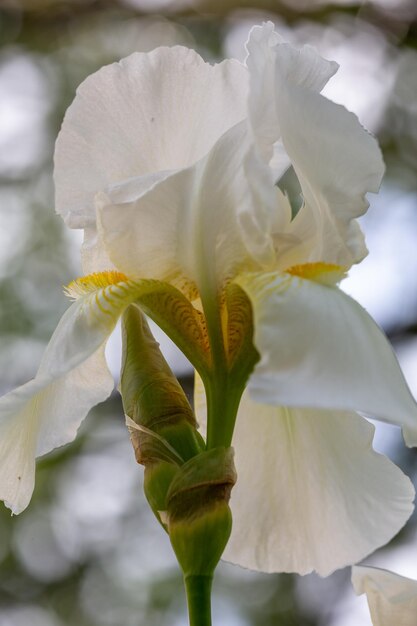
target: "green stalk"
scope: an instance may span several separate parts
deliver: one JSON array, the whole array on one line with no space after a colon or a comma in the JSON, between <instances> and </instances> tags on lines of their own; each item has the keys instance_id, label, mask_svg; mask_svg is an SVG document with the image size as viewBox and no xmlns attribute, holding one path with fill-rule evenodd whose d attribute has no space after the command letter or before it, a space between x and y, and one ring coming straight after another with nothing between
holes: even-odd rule
<instances>
[{"instance_id":1,"label":"green stalk","mask_svg":"<svg viewBox=\"0 0 417 626\"><path fill-rule=\"evenodd\" d=\"M208 376L202 376L205 387L207 403L207 427L206 446L207 450L223 446L229 447L231 443L239 404L248 378L259 356L252 342L253 327L252 310L250 302L242 290L237 285L231 285L226 291L226 300L229 317L227 330L223 326L220 312L221 308L219 294L213 289L207 289L201 292L201 299L206 321L212 360L211 371ZM224 331L228 333L234 330L234 336L241 334L241 342L233 345L232 352L226 353Z\"/></svg>"},{"instance_id":2,"label":"green stalk","mask_svg":"<svg viewBox=\"0 0 417 626\"><path fill-rule=\"evenodd\" d=\"M149 503L158 520L167 532L183 574L188 606L190 626L211 626L211 589L213 574L230 536L232 521L231 511L228 505L231 490L236 480L232 449L230 445L239 398L243 387L230 379L219 312L215 307L211 312L209 329L214 367L208 382L209 432L208 450L198 432L194 414L182 389L165 360L140 310L131 305L123 315L123 360L121 387L124 408L129 420L131 438L137 461L145 466L144 490Z\"/></svg>"},{"instance_id":3,"label":"green stalk","mask_svg":"<svg viewBox=\"0 0 417 626\"><path fill-rule=\"evenodd\" d=\"M238 409L244 386L243 384L236 385L227 373L222 379L216 378L206 390L208 418L207 421L207 450L222 446L229 447L231 443Z\"/></svg>"},{"instance_id":4,"label":"green stalk","mask_svg":"<svg viewBox=\"0 0 417 626\"><path fill-rule=\"evenodd\" d=\"M208 450L221 446L230 447L237 409L242 391L241 390L236 403L236 393L231 393L230 381L220 311L218 294L214 292L201 294L203 309L205 314L212 357L212 372L209 380L205 380L207 403L207 429L206 444Z\"/></svg>"},{"instance_id":5,"label":"green stalk","mask_svg":"<svg viewBox=\"0 0 417 626\"><path fill-rule=\"evenodd\" d=\"M184 578L184 583L186 591L190 626L211 626L211 591L213 576L192 575Z\"/></svg>"}]
</instances>

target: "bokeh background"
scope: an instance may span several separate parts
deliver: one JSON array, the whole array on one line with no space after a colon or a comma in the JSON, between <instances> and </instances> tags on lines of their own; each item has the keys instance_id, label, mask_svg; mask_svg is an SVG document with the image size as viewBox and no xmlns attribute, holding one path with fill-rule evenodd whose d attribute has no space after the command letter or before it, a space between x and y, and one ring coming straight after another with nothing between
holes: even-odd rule
<instances>
[{"instance_id":1,"label":"bokeh background","mask_svg":"<svg viewBox=\"0 0 417 626\"><path fill-rule=\"evenodd\" d=\"M184 44L197 49L206 60L216 61L228 56L244 59L244 45L250 25L270 18L288 40L296 44L313 43L325 57L339 61L341 69L325 90L326 96L349 107L380 140L388 170L380 195L371 198L371 207L363 222L371 255L341 285L367 308L392 339L413 392L417 394L417 0L373 0L368 2L312 0L71 0L0 0L0 393L5 392L33 376L43 350L57 322L68 304L61 287L80 274L79 233L67 231L54 212L52 173L53 146L65 110L73 98L76 87L91 72L134 51L147 51L159 45ZM30 508L15 518L0 504L0 626L185 626L186 612L179 574L167 540L145 505L141 490L142 470L135 462L125 427L119 396L115 395L88 416L76 441L39 461L36 489ZM219 568L214 590L214 622L216 626L366 626L370 624L365 599L353 596L347 568L328 578L256 574L223 563ZM391 544L365 561L417 578L417 529L415 517ZM417 452L405 449L398 429L378 425L375 447L389 454L416 482ZM192 375L186 362L169 343L162 340L166 353L189 393L192 387ZM117 379L120 348L117 334L108 347L108 356Z\"/></svg>"}]
</instances>

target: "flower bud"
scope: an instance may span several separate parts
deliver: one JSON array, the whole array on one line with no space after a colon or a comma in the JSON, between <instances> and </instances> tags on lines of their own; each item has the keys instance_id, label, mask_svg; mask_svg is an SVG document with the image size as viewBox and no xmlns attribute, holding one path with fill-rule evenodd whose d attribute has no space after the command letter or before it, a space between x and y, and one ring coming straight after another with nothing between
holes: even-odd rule
<instances>
[{"instance_id":1,"label":"flower bud","mask_svg":"<svg viewBox=\"0 0 417 626\"><path fill-rule=\"evenodd\" d=\"M236 473L234 468L232 448L216 448L201 453L184 464L174 476L167 494L167 521L170 540L185 577L196 576L211 576L222 554L230 536L232 525L232 516L228 504L231 490L236 480Z\"/></svg>"},{"instance_id":2,"label":"flower bud","mask_svg":"<svg viewBox=\"0 0 417 626\"><path fill-rule=\"evenodd\" d=\"M233 449L221 447L206 451L204 442L198 431L194 414L182 389L162 355L141 312L136 307L130 306L123 316L123 365L121 379L121 392L128 426L137 461L145 466L144 491L155 516L169 534L172 545L185 577L211 577L228 541L232 525L232 516L228 504L231 490L236 480L236 475L233 462Z\"/></svg>"},{"instance_id":3,"label":"flower bud","mask_svg":"<svg viewBox=\"0 0 417 626\"><path fill-rule=\"evenodd\" d=\"M121 378L121 393L128 426L137 461L145 466L144 491L150 505L158 520L166 527L163 513L166 509L166 498L169 486L180 466L204 449L204 442L197 430L197 424L191 407L180 385L163 357L143 315L136 306L130 306L125 312L122 325L123 347L123 360Z\"/></svg>"},{"instance_id":4,"label":"flower bud","mask_svg":"<svg viewBox=\"0 0 417 626\"><path fill-rule=\"evenodd\" d=\"M125 414L141 427L141 436L137 436L134 443L136 456L139 463L146 465L148 461L160 458L160 450L154 449L157 441L163 439L175 449L182 461L186 461L204 448L204 442L197 430L197 423L192 409L183 390L163 356L151 332L144 316L136 306L129 306L122 319L123 357L121 379L121 392Z\"/></svg>"}]
</instances>

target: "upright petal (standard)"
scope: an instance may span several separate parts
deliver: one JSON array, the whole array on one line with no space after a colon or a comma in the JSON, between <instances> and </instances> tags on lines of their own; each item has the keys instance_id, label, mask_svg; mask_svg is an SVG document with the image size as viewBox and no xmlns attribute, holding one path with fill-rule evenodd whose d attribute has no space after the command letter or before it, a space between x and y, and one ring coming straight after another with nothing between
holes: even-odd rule
<instances>
[{"instance_id":1,"label":"upright petal (standard)","mask_svg":"<svg viewBox=\"0 0 417 626\"><path fill-rule=\"evenodd\" d=\"M56 209L71 228L85 228L84 259L86 272L102 270L90 264L96 259L105 257L105 252L97 235L94 197L99 192L131 178L146 177L142 186L152 185L152 174L186 168L203 157L226 130L244 118L246 109L247 70L241 63L228 60L216 65L207 63L193 50L178 46L173 48L159 48L149 53L135 53L119 62L106 66L86 79L78 88L76 97L66 114L56 145L55 160Z\"/></svg>"},{"instance_id":2,"label":"upright petal (standard)","mask_svg":"<svg viewBox=\"0 0 417 626\"><path fill-rule=\"evenodd\" d=\"M364 213L368 205L364 194L378 190L384 170L384 166L377 142L344 107L334 104L319 93L338 68L337 64L322 58L311 46L304 46L299 50L282 40L273 29L272 22L252 28L247 45L248 53L247 62L250 78L248 117L258 155L273 172L275 182L279 181L286 170L292 165L301 187L303 204L294 219L283 232L274 228L274 215L269 207L262 208L269 217L270 233L275 243L279 270L300 263L321 261L349 266L361 260L367 252L362 234L355 218Z\"/></svg>"}]
</instances>

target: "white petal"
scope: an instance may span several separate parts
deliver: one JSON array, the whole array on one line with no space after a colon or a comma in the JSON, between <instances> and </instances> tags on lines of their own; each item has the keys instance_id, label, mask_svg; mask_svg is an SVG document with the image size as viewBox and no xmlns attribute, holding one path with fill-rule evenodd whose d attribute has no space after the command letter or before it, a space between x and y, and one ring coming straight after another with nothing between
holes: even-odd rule
<instances>
[{"instance_id":1,"label":"white petal","mask_svg":"<svg viewBox=\"0 0 417 626\"><path fill-rule=\"evenodd\" d=\"M242 238L250 256L257 262L262 269L276 269L276 240L275 233L284 234L291 228L291 207L288 199L275 184L274 173L261 157L253 144L248 150L242 165L246 180L240 183L240 189L246 184L248 188L245 198L246 202L240 202L238 210L238 217ZM288 243L288 238L284 235L284 239ZM288 245L294 245L291 240Z\"/></svg>"},{"instance_id":2,"label":"white petal","mask_svg":"<svg viewBox=\"0 0 417 626\"><path fill-rule=\"evenodd\" d=\"M63 445L73 440L82 421L92 407L105 400L111 393L114 387L113 377L107 366L104 352L105 348L104 344L82 363L55 381L49 384L41 396L42 404L38 401L38 410L42 417L38 439L37 456L41 456L55 448Z\"/></svg>"},{"instance_id":3,"label":"white petal","mask_svg":"<svg viewBox=\"0 0 417 626\"><path fill-rule=\"evenodd\" d=\"M259 155L268 162L278 180L291 163L297 175L303 192L305 204L290 227L276 239L279 267L310 261L321 261L349 265L362 259L367 252L361 231L354 219L365 212L368 205L364 194L378 190L384 168L377 142L360 126L357 117L318 94L337 69L337 64L324 59L311 47L305 46L299 50L284 41L274 32L272 22L252 29L247 46L249 54L246 60L250 75L249 117Z\"/></svg>"},{"instance_id":4,"label":"white petal","mask_svg":"<svg viewBox=\"0 0 417 626\"><path fill-rule=\"evenodd\" d=\"M246 274L235 280L247 293L253 304L255 333L254 342L261 356L249 383L252 398L258 402L277 405L363 411L380 419L402 426L406 443L410 446L417 445L417 406L408 388L391 347L380 329L362 307L339 289L287 274Z\"/></svg>"},{"instance_id":5,"label":"white petal","mask_svg":"<svg viewBox=\"0 0 417 626\"><path fill-rule=\"evenodd\" d=\"M256 26L251 29L246 47L248 52L246 61L249 71L249 97L248 104L249 120L260 155L269 163L273 153L273 145L280 137L280 130L277 117L275 102L275 65L277 44L283 42L275 30L271 21L260 26ZM282 172L289 166L288 156L283 162Z\"/></svg>"},{"instance_id":6,"label":"white petal","mask_svg":"<svg viewBox=\"0 0 417 626\"><path fill-rule=\"evenodd\" d=\"M313 47L307 46L298 49L287 43L274 31L274 26L272 21L252 28L247 44L248 55L246 61L249 70L250 78L249 113L251 125L261 154L269 161L272 155L273 144L279 140L281 136L280 122L277 114L276 99L280 97L279 88L277 84L277 65L281 74L287 77L288 81L314 91L320 91L337 70L338 65L321 57ZM281 159L281 174L286 168ZM288 156L286 162L287 168L290 163Z\"/></svg>"},{"instance_id":7,"label":"white petal","mask_svg":"<svg viewBox=\"0 0 417 626\"><path fill-rule=\"evenodd\" d=\"M171 282L180 288L185 279L193 281L204 291L208 287L217 289L218 285L244 265L249 268L258 266L251 265L251 256L245 245L239 225L239 212L248 214L254 211L263 189L245 170L251 147L248 142L247 128L244 122L230 129L221 138L204 158L190 168L169 175L142 194L139 179L137 193L135 198L135 181L131 180L100 197L99 218L101 233L108 253L115 266L130 276L152 278ZM272 184L270 190L276 196Z\"/></svg>"},{"instance_id":8,"label":"white petal","mask_svg":"<svg viewBox=\"0 0 417 626\"><path fill-rule=\"evenodd\" d=\"M269 22L252 29L247 43L248 55L246 62L249 70L250 86L248 107L249 121L255 148L250 170L254 179L258 175L258 187L265 187L260 200L250 214L244 214L241 224L247 246L265 268L277 268L284 269L290 265L305 261L311 254L312 245L311 241L316 223L300 224L300 218L297 219L297 227L291 223L291 208L287 198L280 193L275 196L266 193L267 187L275 184L282 176L291 164L291 159L282 142L282 131L278 103L284 90L280 83L284 81L301 87L306 91L319 92L338 68L337 64L323 59L311 46L305 46L299 50L284 41L274 30L274 25ZM262 166L269 171L269 180L266 173L261 174ZM262 242L262 248L258 241Z\"/></svg>"},{"instance_id":9,"label":"white petal","mask_svg":"<svg viewBox=\"0 0 417 626\"><path fill-rule=\"evenodd\" d=\"M359 225L353 220L365 212L368 206L365 194L370 191L378 191L384 168L381 154L376 140L361 127L356 117L341 106L331 102L319 94L293 82L290 77L281 73L278 80L279 92L276 102L283 143L300 182L305 203L293 223L290 232L304 247L307 234L311 252L296 262L321 261L348 266L361 260L367 252Z\"/></svg>"},{"instance_id":10,"label":"white petal","mask_svg":"<svg viewBox=\"0 0 417 626\"><path fill-rule=\"evenodd\" d=\"M83 272L86 274L111 270L115 269L107 254L100 234L97 229L96 224L84 228L84 235L81 250L82 264Z\"/></svg>"},{"instance_id":11,"label":"white petal","mask_svg":"<svg viewBox=\"0 0 417 626\"><path fill-rule=\"evenodd\" d=\"M356 562L389 540L406 522L413 510L414 488L409 479L389 460L372 449L374 427L356 413L275 407L254 403L246 391L239 408L233 440L238 481L232 491L231 504L233 516L232 534L224 554L225 559L250 569L269 572L293 572L305 574L314 570L324 577L334 570ZM194 405L201 432L206 432L206 399L201 378L195 374Z\"/></svg>"},{"instance_id":12,"label":"white petal","mask_svg":"<svg viewBox=\"0 0 417 626\"><path fill-rule=\"evenodd\" d=\"M385 457L374 452L371 447L374 429L366 420L353 413L271 407L254 403L245 395L239 410L233 442L238 479L231 496L233 523L232 535L224 554L225 559L251 569L269 572L294 572L305 574L314 570L324 577L334 570L356 562L391 539L406 522L413 510L414 489L408 478Z\"/></svg>"},{"instance_id":13,"label":"white petal","mask_svg":"<svg viewBox=\"0 0 417 626\"><path fill-rule=\"evenodd\" d=\"M352 568L352 582L358 595L366 593L371 615L373 626L416 626L417 620L417 581L406 578L385 570L364 566L357 566Z\"/></svg>"},{"instance_id":14,"label":"white petal","mask_svg":"<svg viewBox=\"0 0 417 626\"><path fill-rule=\"evenodd\" d=\"M35 478L35 461L39 422L36 415L32 417L33 409L36 414L36 395L40 386L31 381L24 386L0 399L0 499L16 514L24 510L28 504L33 493Z\"/></svg>"},{"instance_id":15,"label":"white petal","mask_svg":"<svg viewBox=\"0 0 417 626\"><path fill-rule=\"evenodd\" d=\"M82 263L83 269L86 274L111 270L115 269L113 264L106 251L102 235L95 220L93 225L84 227L84 236L81 253L82 253ZM114 200L124 202L133 200L135 197L144 193L153 187L156 183L161 181L168 177L171 173L170 171L162 171L130 179L120 184L114 184L109 186L109 192ZM94 197L95 215L100 208L106 195L99 191Z\"/></svg>"},{"instance_id":16,"label":"white petal","mask_svg":"<svg viewBox=\"0 0 417 626\"><path fill-rule=\"evenodd\" d=\"M110 394L114 385L112 376L108 370L104 356L104 349L100 349L88 359L61 377L50 382L41 377L26 384L0 399L0 499L16 514L22 512L28 505L33 492L35 480L35 458L73 440L81 422L92 407L106 399Z\"/></svg>"},{"instance_id":17,"label":"white petal","mask_svg":"<svg viewBox=\"0 0 417 626\"><path fill-rule=\"evenodd\" d=\"M34 488L35 457L48 453L52 449L73 440L81 422L91 408L108 397L113 389L113 379L105 361L104 346L124 308L135 299L137 292L135 284L121 282L88 293L75 302L62 317L47 347L35 379L4 396L0 400L0 496L15 513L20 513L28 504Z\"/></svg>"},{"instance_id":18,"label":"white petal","mask_svg":"<svg viewBox=\"0 0 417 626\"><path fill-rule=\"evenodd\" d=\"M181 169L190 165L202 157L226 130L244 117L246 107L247 69L236 61L227 61L214 66L204 62L195 51L180 47L157 49L149 53L136 53L117 63L105 67L86 79L78 89L76 97L66 114L56 145L55 162L56 207L70 227L93 229L95 225L94 195L115 183L165 170Z\"/></svg>"}]
</instances>

